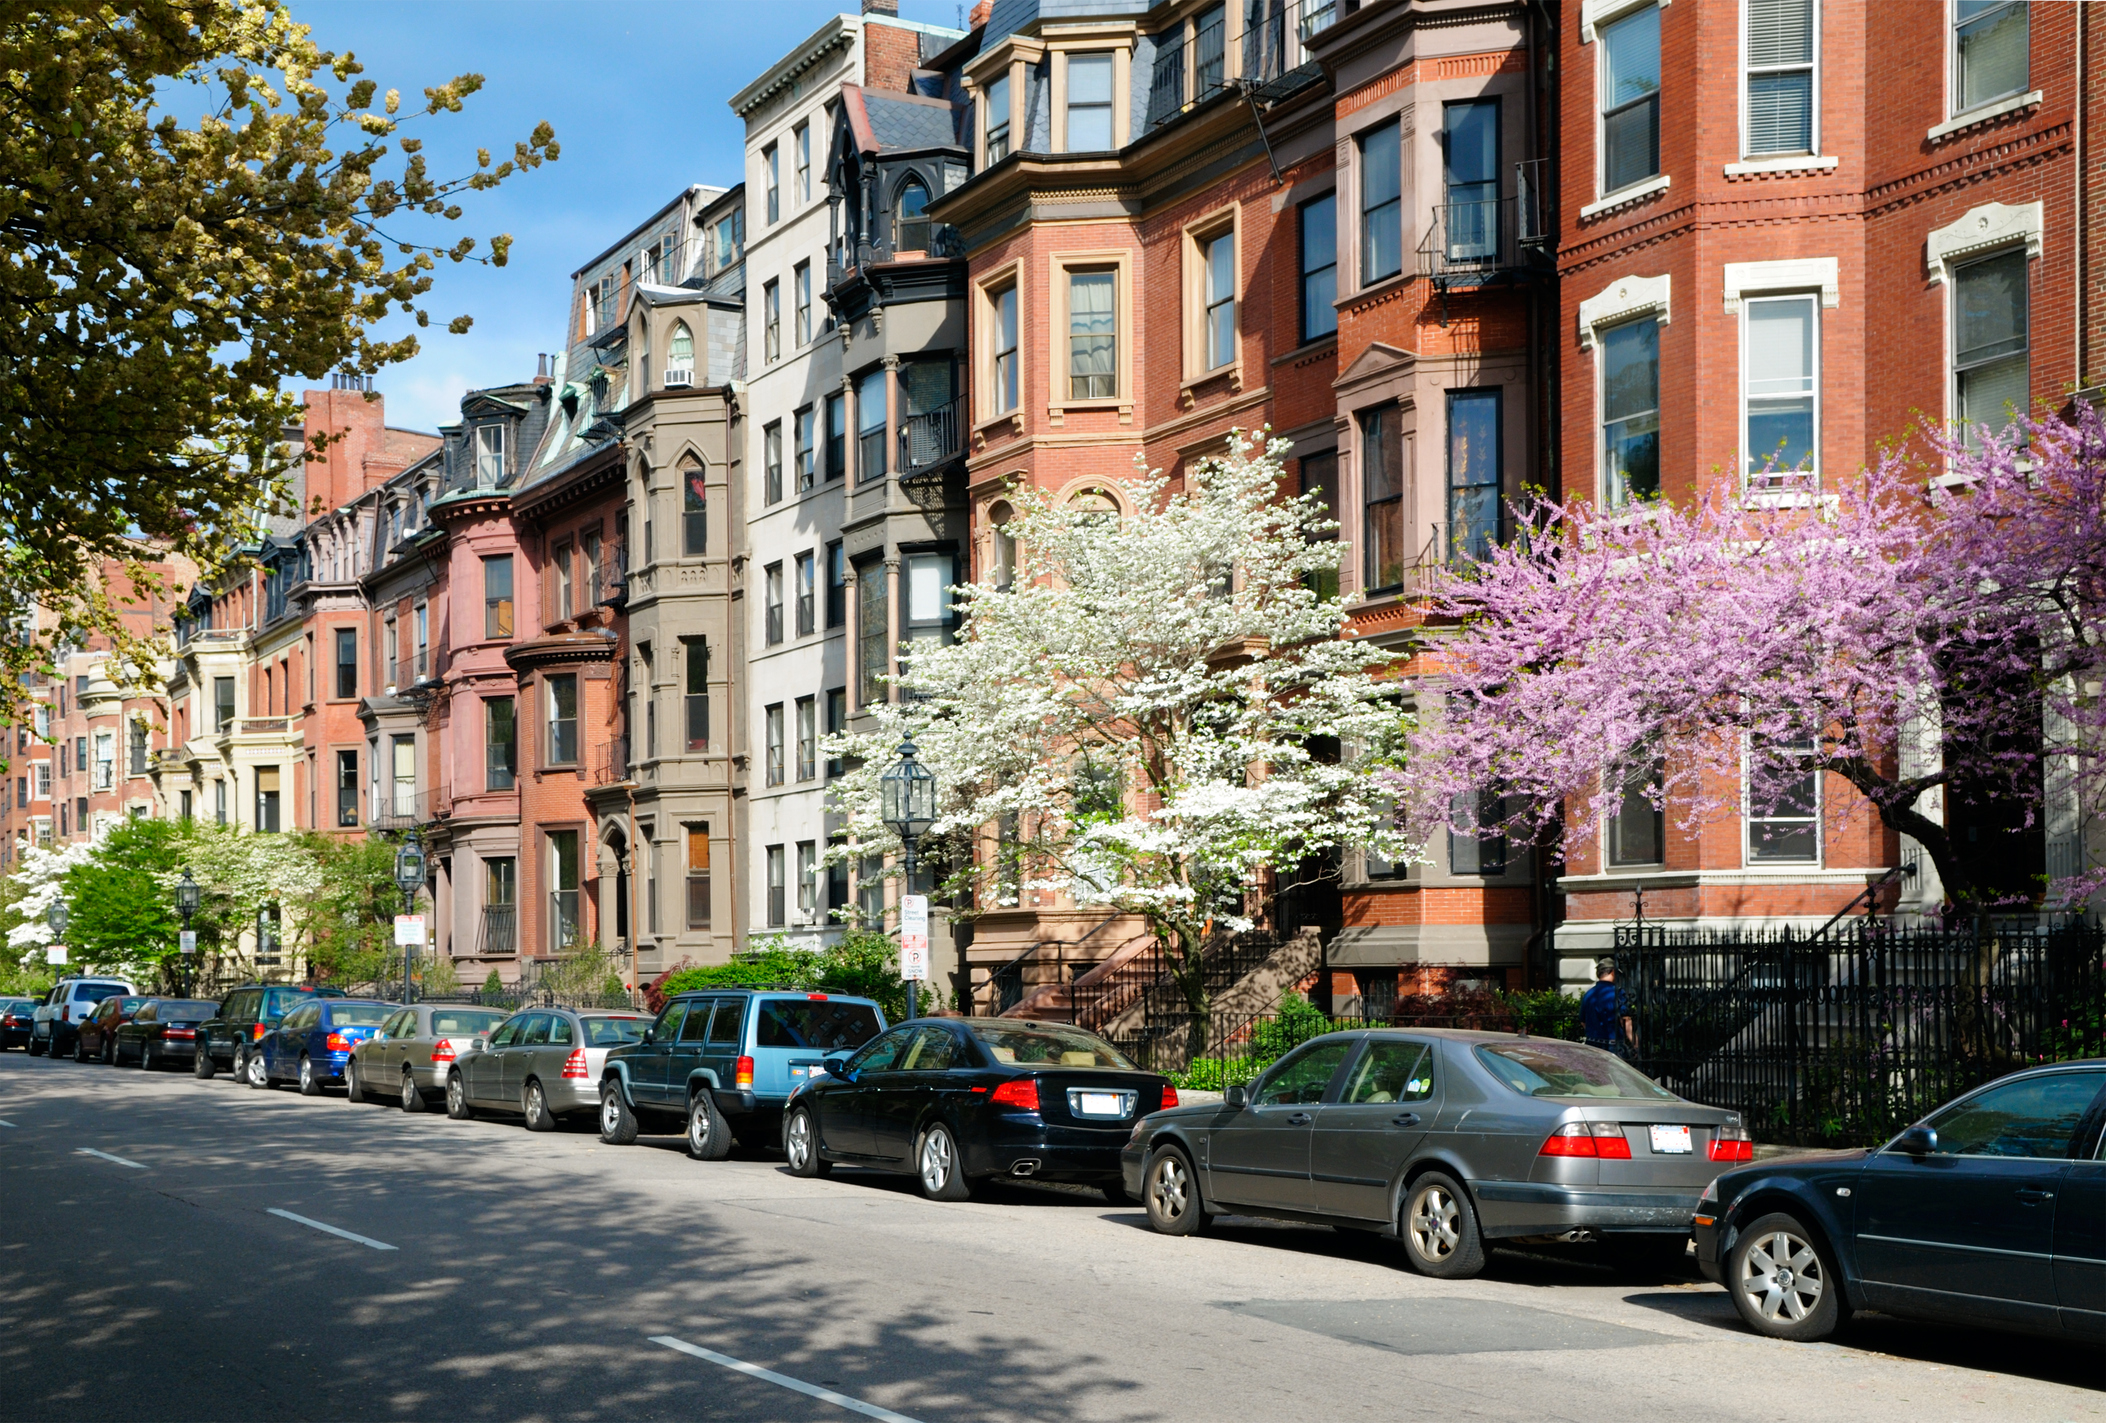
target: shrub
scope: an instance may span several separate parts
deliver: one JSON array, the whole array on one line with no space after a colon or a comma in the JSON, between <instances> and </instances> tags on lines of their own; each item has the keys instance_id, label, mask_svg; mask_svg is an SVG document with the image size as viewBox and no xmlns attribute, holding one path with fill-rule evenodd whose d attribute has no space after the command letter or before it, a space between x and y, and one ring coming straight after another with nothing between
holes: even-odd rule
<instances>
[{"instance_id":1,"label":"shrub","mask_svg":"<svg viewBox=\"0 0 2106 1423\"><path fill-rule=\"evenodd\" d=\"M486 994L501 994L503 990L503 985L498 969L492 968L489 972L482 986L482 992Z\"/></svg>"}]
</instances>

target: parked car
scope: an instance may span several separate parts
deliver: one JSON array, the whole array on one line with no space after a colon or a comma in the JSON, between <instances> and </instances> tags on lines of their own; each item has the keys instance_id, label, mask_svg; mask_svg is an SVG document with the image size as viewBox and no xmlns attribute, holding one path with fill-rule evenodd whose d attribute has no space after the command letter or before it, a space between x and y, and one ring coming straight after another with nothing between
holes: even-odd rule
<instances>
[{"instance_id":1,"label":"parked car","mask_svg":"<svg viewBox=\"0 0 2106 1423\"><path fill-rule=\"evenodd\" d=\"M0 1051L28 1046L37 1005L36 1000L29 998L11 998L0 1001Z\"/></svg>"},{"instance_id":2,"label":"parked car","mask_svg":"<svg viewBox=\"0 0 2106 1423\"><path fill-rule=\"evenodd\" d=\"M73 1057L83 1063L97 1058L106 1065L115 1064L116 1029L151 1000L142 996L126 994L111 996L98 1003L92 1013L78 1023L74 1041Z\"/></svg>"},{"instance_id":3,"label":"parked car","mask_svg":"<svg viewBox=\"0 0 2106 1423\"><path fill-rule=\"evenodd\" d=\"M368 1100L371 1093L394 1094L405 1111L421 1111L445 1094L445 1073L477 1037L490 1035L507 1017L503 1010L449 1005L420 1004L404 1008L384 1022L379 1032L356 1046L346 1067L346 1083L352 1101Z\"/></svg>"},{"instance_id":4,"label":"parked car","mask_svg":"<svg viewBox=\"0 0 2106 1423\"><path fill-rule=\"evenodd\" d=\"M1725 1286L1746 1325L1769 1337L1809 1341L1829 1336L1855 1309L2106 1342L2106 1060L2091 1059L2013 1074L1946 1105L1875 1150L1813 1152L1756 1163L1723 1174L1705 1191L1693 1222L1700 1270Z\"/></svg>"},{"instance_id":5,"label":"parked car","mask_svg":"<svg viewBox=\"0 0 2106 1423\"><path fill-rule=\"evenodd\" d=\"M1220 1105L1193 1105L1142 1121L1123 1153L1124 1180L1160 1233L1189 1235L1218 1213L1246 1214L1396 1232L1415 1271L1439 1278L1465 1278L1482 1270L1486 1240L1599 1240L1612 1262L1636 1270L1661 1269L1686 1256L1690 1231L1683 1215L1721 1168L1748 1160L1752 1146L1736 1113L1686 1102L1608 1052L1561 1040L1466 1031L1384 1029L1323 1035L1296 1048L1251 1084L1231 1086Z\"/></svg>"},{"instance_id":6,"label":"parked car","mask_svg":"<svg viewBox=\"0 0 2106 1423\"><path fill-rule=\"evenodd\" d=\"M249 1047L246 1080L251 1087L266 1088L280 1080L296 1080L303 1095L320 1096L327 1087L340 1084L353 1047L373 1034L399 1006L375 1000L316 997L292 1007L276 1026Z\"/></svg>"},{"instance_id":7,"label":"parked car","mask_svg":"<svg viewBox=\"0 0 2106 1423\"><path fill-rule=\"evenodd\" d=\"M148 999L135 1014L115 1028L113 1061L120 1065L130 1060L147 1070L191 1062L200 1048L204 1025L217 1014L219 1006L216 1001L172 998Z\"/></svg>"},{"instance_id":8,"label":"parked car","mask_svg":"<svg viewBox=\"0 0 2106 1423\"><path fill-rule=\"evenodd\" d=\"M736 1140L752 1148L770 1144L779 1134L787 1101L828 1055L860 1048L885 1029L882 1009L867 998L790 991L725 989L683 994L669 1001L640 1041L610 1051L599 1079L600 1133L604 1142L630 1145L644 1129L684 1124L690 1153L700 1159L722 1159Z\"/></svg>"},{"instance_id":9,"label":"parked car","mask_svg":"<svg viewBox=\"0 0 2106 1423\"><path fill-rule=\"evenodd\" d=\"M55 1056L73 1052L81 1021L91 1016L102 1001L115 995L136 995L136 987L124 979L101 977L72 977L59 979L34 1011L31 1038L27 1048L31 1055L48 1054Z\"/></svg>"},{"instance_id":10,"label":"parked car","mask_svg":"<svg viewBox=\"0 0 2106 1423\"><path fill-rule=\"evenodd\" d=\"M1138 1068L1112 1045L1080 1027L1005 1018L920 1020L892 1029L852 1055L828 1057L823 1074L794 1094L785 1124L785 1147L793 1174L824 1175L837 1163L915 1174L925 1195L937 1200L966 1200L980 1177L1030 1177L1095 1185L1123 1201L1120 1151L1142 1117L1179 1102L1174 1088L1161 1076Z\"/></svg>"},{"instance_id":11,"label":"parked car","mask_svg":"<svg viewBox=\"0 0 2106 1423\"><path fill-rule=\"evenodd\" d=\"M641 1013L537 1008L515 1013L486 1038L476 1038L446 1071L445 1097L448 1116L465 1121L484 1108L521 1113L529 1130L552 1131L562 1118L593 1114L598 1106L598 1085L609 1051L640 1041L650 1020Z\"/></svg>"},{"instance_id":12,"label":"parked car","mask_svg":"<svg viewBox=\"0 0 2106 1423\"><path fill-rule=\"evenodd\" d=\"M319 996L343 998L341 991L305 985L272 985L259 983L240 986L222 996L217 1016L207 1022L205 1050L194 1055L193 1068L196 1077L209 1078L223 1065L239 1080L247 1080L250 1048L276 1027L294 1006Z\"/></svg>"}]
</instances>

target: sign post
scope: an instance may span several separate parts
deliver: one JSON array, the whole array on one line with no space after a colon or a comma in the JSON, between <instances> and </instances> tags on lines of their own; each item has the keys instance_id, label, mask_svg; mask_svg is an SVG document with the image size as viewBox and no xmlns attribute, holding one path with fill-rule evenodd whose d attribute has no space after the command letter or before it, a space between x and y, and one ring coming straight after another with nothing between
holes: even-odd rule
<instances>
[{"instance_id":1,"label":"sign post","mask_svg":"<svg viewBox=\"0 0 2106 1423\"><path fill-rule=\"evenodd\" d=\"M909 1020L916 1016L918 983L929 980L928 899L924 895L906 894L901 896L900 973L907 986Z\"/></svg>"}]
</instances>

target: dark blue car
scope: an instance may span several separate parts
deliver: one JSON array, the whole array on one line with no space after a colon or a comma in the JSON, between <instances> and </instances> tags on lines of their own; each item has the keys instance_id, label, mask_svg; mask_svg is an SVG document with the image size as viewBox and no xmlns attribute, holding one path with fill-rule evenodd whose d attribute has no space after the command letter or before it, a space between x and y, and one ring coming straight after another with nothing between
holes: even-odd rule
<instances>
[{"instance_id":1,"label":"dark blue car","mask_svg":"<svg viewBox=\"0 0 2106 1423\"><path fill-rule=\"evenodd\" d=\"M297 1082L303 1095L320 1095L328 1086L342 1086L345 1065L355 1045L372 1036L383 1022L401 1006L375 1000L321 998L302 1003L288 1011L279 1023L250 1048L248 1082L253 1087L267 1087L283 1079Z\"/></svg>"},{"instance_id":2,"label":"dark blue car","mask_svg":"<svg viewBox=\"0 0 2106 1423\"><path fill-rule=\"evenodd\" d=\"M1724 1285L1748 1326L1771 1337L1808 1341L1829 1335L1855 1309L2090 1340L2106 1340L2106 1060L2093 1059L2011 1074L1952 1103L1875 1150L1820 1152L1760 1162L1722 1174L1707 1190L1692 1223L1700 1266L1708 1277Z\"/></svg>"}]
</instances>

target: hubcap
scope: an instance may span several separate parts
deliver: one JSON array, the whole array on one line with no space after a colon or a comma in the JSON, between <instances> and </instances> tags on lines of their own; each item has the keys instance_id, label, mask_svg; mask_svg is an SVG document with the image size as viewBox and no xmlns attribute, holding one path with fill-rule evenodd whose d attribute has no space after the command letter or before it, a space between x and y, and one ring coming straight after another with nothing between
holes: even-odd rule
<instances>
[{"instance_id":1,"label":"hubcap","mask_svg":"<svg viewBox=\"0 0 2106 1423\"><path fill-rule=\"evenodd\" d=\"M601 1121L603 1131L611 1134L618 1129L620 1121L619 1104L611 1092L610 1092L603 1095L602 1104Z\"/></svg>"},{"instance_id":2,"label":"hubcap","mask_svg":"<svg viewBox=\"0 0 2106 1423\"><path fill-rule=\"evenodd\" d=\"M1744 1255L1738 1284L1748 1300L1765 1319L1793 1322L1805 1319L1818 1305L1825 1286L1821 1263L1810 1243L1788 1232L1777 1230L1754 1241Z\"/></svg>"},{"instance_id":3,"label":"hubcap","mask_svg":"<svg viewBox=\"0 0 2106 1423\"><path fill-rule=\"evenodd\" d=\"M1158 1165L1153 1182L1152 1199L1160 1215L1169 1220L1179 1220L1187 1208L1189 1183L1182 1163L1176 1157L1168 1157Z\"/></svg>"},{"instance_id":4,"label":"hubcap","mask_svg":"<svg viewBox=\"0 0 2106 1423\"><path fill-rule=\"evenodd\" d=\"M458 1112L464 1104L464 1091L459 1077L449 1079L447 1090L449 1106Z\"/></svg>"},{"instance_id":5,"label":"hubcap","mask_svg":"<svg viewBox=\"0 0 2106 1423\"><path fill-rule=\"evenodd\" d=\"M542 1091L537 1083L528 1088L527 1114L530 1118L538 1121L543 1114L544 1102Z\"/></svg>"},{"instance_id":6,"label":"hubcap","mask_svg":"<svg viewBox=\"0 0 2106 1423\"><path fill-rule=\"evenodd\" d=\"M808 1159L811 1147L809 1118L801 1112L792 1117L787 1135L786 1153L793 1169L801 1169Z\"/></svg>"},{"instance_id":7,"label":"hubcap","mask_svg":"<svg viewBox=\"0 0 2106 1423\"><path fill-rule=\"evenodd\" d=\"M688 1136L691 1147L698 1153L703 1149L710 1133L711 1119L705 1097L698 1096L691 1105L688 1128Z\"/></svg>"},{"instance_id":8,"label":"hubcap","mask_svg":"<svg viewBox=\"0 0 2106 1423\"><path fill-rule=\"evenodd\" d=\"M416 1089L413 1078L405 1071L401 1086L401 1099L405 1106L409 1105L416 1093Z\"/></svg>"},{"instance_id":9,"label":"hubcap","mask_svg":"<svg viewBox=\"0 0 2106 1423\"><path fill-rule=\"evenodd\" d=\"M311 1086L312 1082L312 1069L310 1061L303 1058L299 1068L299 1079L303 1088Z\"/></svg>"},{"instance_id":10,"label":"hubcap","mask_svg":"<svg viewBox=\"0 0 2106 1423\"><path fill-rule=\"evenodd\" d=\"M1441 1187L1430 1187L1415 1199L1408 1230L1414 1246L1423 1258L1439 1261L1453 1253L1459 1241L1460 1211L1452 1196Z\"/></svg>"},{"instance_id":11,"label":"hubcap","mask_svg":"<svg viewBox=\"0 0 2106 1423\"><path fill-rule=\"evenodd\" d=\"M923 1182L931 1192L941 1190L947 1184L952 1168L952 1149L948 1134L940 1129L930 1133L925 1139L921 1155L921 1173Z\"/></svg>"}]
</instances>

